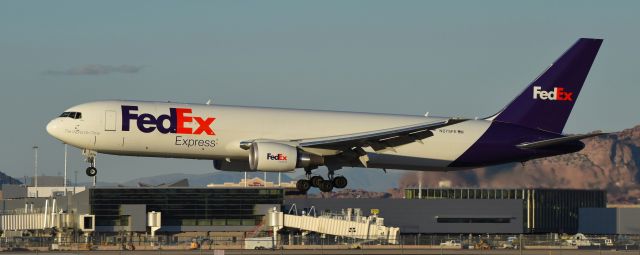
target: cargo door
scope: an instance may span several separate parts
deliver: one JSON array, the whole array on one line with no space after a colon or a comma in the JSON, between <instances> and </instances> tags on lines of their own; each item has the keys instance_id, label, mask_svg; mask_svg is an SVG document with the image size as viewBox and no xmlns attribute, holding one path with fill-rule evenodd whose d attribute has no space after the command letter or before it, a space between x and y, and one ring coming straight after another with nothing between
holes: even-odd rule
<instances>
[{"instance_id":1,"label":"cargo door","mask_svg":"<svg viewBox=\"0 0 640 255\"><path fill-rule=\"evenodd\" d=\"M106 112L105 110L105 131L116 131L116 112L107 110Z\"/></svg>"}]
</instances>

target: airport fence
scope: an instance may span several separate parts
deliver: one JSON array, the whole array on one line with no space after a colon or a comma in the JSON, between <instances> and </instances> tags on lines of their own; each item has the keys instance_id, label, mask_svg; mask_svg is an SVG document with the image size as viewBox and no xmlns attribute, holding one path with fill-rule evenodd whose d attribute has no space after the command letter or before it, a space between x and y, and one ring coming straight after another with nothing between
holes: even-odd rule
<instances>
[{"instance_id":1,"label":"airport fence","mask_svg":"<svg viewBox=\"0 0 640 255\"><path fill-rule=\"evenodd\" d=\"M392 249L401 251L406 250L441 250L443 255L447 251L464 250L477 250L479 255L485 250L512 250L511 254L517 254L518 250L527 250L550 251L544 254L561 254L568 250L601 251L628 251L624 254L640 254L640 235L609 235L595 236L550 234L546 235L486 235L468 234L446 235L401 235L398 239L385 240L381 239L369 240L362 239L355 236L347 237L329 236L313 234L306 235L292 234L278 235L278 238L267 236L251 238L230 237L186 236L159 236L153 237L144 235L138 236L122 235L118 236L110 235L82 236L61 238L47 237L22 237L0 238L0 251L44 251L51 250L74 251L99 250L110 251L153 250L194 250L203 252L221 250L239 251L244 250L332 250L359 249L363 255L368 250Z\"/></svg>"}]
</instances>

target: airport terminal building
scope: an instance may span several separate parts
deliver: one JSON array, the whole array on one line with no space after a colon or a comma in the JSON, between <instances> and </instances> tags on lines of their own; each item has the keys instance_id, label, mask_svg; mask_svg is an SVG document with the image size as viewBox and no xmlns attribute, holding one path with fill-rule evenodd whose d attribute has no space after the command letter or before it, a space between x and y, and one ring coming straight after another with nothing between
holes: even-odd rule
<instances>
[{"instance_id":1,"label":"airport terminal building","mask_svg":"<svg viewBox=\"0 0 640 255\"><path fill-rule=\"evenodd\" d=\"M154 234L166 240L180 237L189 238L196 236L245 238L269 235L268 213L275 208L287 214L294 205L299 211L338 212L353 208L383 217L385 226L399 227L401 234L504 234L577 233L581 228L592 233L614 233L618 230L602 221L599 228L584 228L603 218L597 215L606 215L609 222L620 223L619 217L606 211L606 190L594 190L434 188L417 189L411 188L404 190L404 198L387 199L363 198L322 198L297 194L291 189L279 187L232 187L196 188L183 185L166 185L159 187L105 187L89 188L75 194L69 192L65 195L56 193L49 197L26 197L6 196L0 202L0 226L5 237L25 234L17 230L16 226L26 228L13 220L14 214L43 215L44 219L37 218L32 226L43 231L29 231L36 235L50 235L52 227L63 233L69 233L76 229L82 229L84 233L103 236L145 236ZM4 185L5 195L21 189ZM60 224L62 217L71 223ZM153 217L159 218L151 224Z\"/></svg>"},{"instance_id":2,"label":"airport terminal building","mask_svg":"<svg viewBox=\"0 0 640 255\"><path fill-rule=\"evenodd\" d=\"M492 201L519 201L522 207L523 233L577 233L579 226L579 208L607 208L607 196L605 190L555 189L489 189L467 188L427 188L425 189L405 189L405 199L448 200L460 202L467 200Z\"/></svg>"},{"instance_id":3,"label":"airport terminal building","mask_svg":"<svg viewBox=\"0 0 640 255\"><path fill-rule=\"evenodd\" d=\"M147 212L161 212L162 227L157 231L162 232L246 232L254 230L261 223L269 208L279 207L283 200L285 192L281 189L255 188L251 189L237 188L214 189L210 188L94 188L83 194L88 201L89 207L89 213L95 215L96 221L96 231L109 232L116 232L122 230L141 232L146 232L146 218Z\"/></svg>"},{"instance_id":4,"label":"airport terminal building","mask_svg":"<svg viewBox=\"0 0 640 255\"><path fill-rule=\"evenodd\" d=\"M345 199L302 198L286 198L285 203L285 211L295 204L296 208L304 208L308 211L312 207L319 211L339 211L343 208L359 208L364 212L377 211L384 217L386 225L399 227L402 234L446 234L477 233L481 234L494 233L523 233L523 209L521 201L511 200L490 200L486 201L476 200L424 200L402 199L355 198Z\"/></svg>"},{"instance_id":5,"label":"airport terminal building","mask_svg":"<svg viewBox=\"0 0 640 255\"><path fill-rule=\"evenodd\" d=\"M33 197L6 199L0 200L0 226L5 236L21 236L24 232L14 230L29 228L32 224L34 231L29 232L39 235L49 235L52 231L46 230L55 228L62 233L71 232L76 229L102 236L126 235L131 236L144 236L151 231L149 223L152 213L159 213L158 228L153 230L155 235L171 238L177 235L187 238L194 235L212 237L218 236L233 237L241 239L264 230L266 213L269 209L280 206L283 202L285 190L280 188L203 188L178 187L112 187L108 188L90 188L74 195L51 197ZM91 217L91 223L83 223L83 217ZM10 213L14 216L25 216L12 219ZM25 220L34 222L25 225Z\"/></svg>"},{"instance_id":6,"label":"airport terminal building","mask_svg":"<svg viewBox=\"0 0 640 255\"><path fill-rule=\"evenodd\" d=\"M345 207L356 207L367 211L373 209L379 210L389 225L398 226L402 229L402 233L458 234L465 233L529 233L533 234L542 233L577 233L579 226L579 208L606 208L606 191L602 190L522 189L482 189L460 188L427 188L425 189L405 189L404 199L323 199L317 198L307 199L303 198L285 199L285 204L308 208L312 206L319 210L338 210Z\"/></svg>"}]
</instances>

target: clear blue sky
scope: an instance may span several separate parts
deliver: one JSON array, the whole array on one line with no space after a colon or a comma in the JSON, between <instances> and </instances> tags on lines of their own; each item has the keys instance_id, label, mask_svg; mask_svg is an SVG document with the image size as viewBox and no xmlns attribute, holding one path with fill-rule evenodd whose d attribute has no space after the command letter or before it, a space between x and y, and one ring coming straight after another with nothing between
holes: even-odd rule
<instances>
[{"instance_id":1,"label":"clear blue sky","mask_svg":"<svg viewBox=\"0 0 640 255\"><path fill-rule=\"evenodd\" d=\"M0 1L0 112L3 117L0 139L0 170L16 177L33 174L32 145L40 145L40 168L45 174L56 175L62 171L62 144L46 134L44 125L69 106L98 99L131 99L200 102L213 98L215 103L410 114L448 115L469 117L490 115L499 110L579 37L599 37L605 40L565 131L582 132L594 130L617 131L640 123L638 116L640 22L639 1L88 1ZM102 156L98 160L101 181L121 181L148 175L177 172L197 174L212 171L209 161ZM74 148L71 155L70 168L81 172L82 181L86 180L79 152Z\"/></svg>"}]
</instances>

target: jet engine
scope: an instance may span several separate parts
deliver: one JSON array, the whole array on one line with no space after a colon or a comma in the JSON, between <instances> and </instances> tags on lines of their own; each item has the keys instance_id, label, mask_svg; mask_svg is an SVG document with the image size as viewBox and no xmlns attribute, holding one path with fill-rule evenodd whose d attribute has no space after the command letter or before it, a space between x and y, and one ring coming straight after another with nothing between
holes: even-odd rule
<instances>
[{"instance_id":1,"label":"jet engine","mask_svg":"<svg viewBox=\"0 0 640 255\"><path fill-rule=\"evenodd\" d=\"M323 157L318 155L306 152L294 146L279 143L269 142L252 142L249 153L249 163L250 169L255 171L276 172L287 172L295 170L297 168L314 168L323 164L324 162Z\"/></svg>"},{"instance_id":2,"label":"jet engine","mask_svg":"<svg viewBox=\"0 0 640 255\"><path fill-rule=\"evenodd\" d=\"M232 160L228 161L224 160L213 160L213 165L215 169L223 171L249 172L254 172L255 170L250 169L249 162L246 160Z\"/></svg>"}]
</instances>

